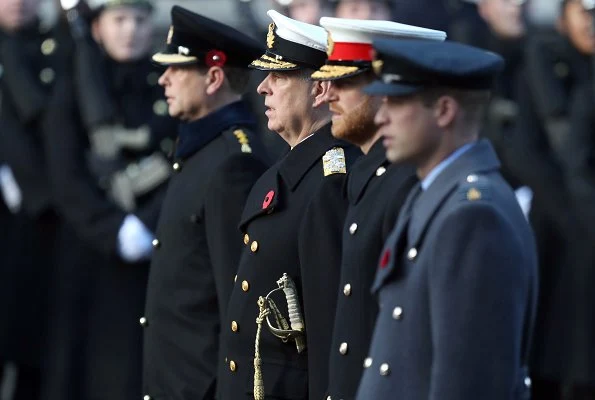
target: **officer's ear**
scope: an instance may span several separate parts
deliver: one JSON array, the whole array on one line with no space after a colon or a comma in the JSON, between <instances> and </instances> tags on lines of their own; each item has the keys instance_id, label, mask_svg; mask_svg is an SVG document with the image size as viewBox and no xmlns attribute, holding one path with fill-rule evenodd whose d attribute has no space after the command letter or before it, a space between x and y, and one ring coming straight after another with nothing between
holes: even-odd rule
<instances>
[{"instance_id":1,"label":"officer's ear","mask_svg":"<svg viewBox=\"0 0 595 400\"><path fill-rule=\"evenodd\" d=\"M218 66L213 66L208 69L205 75L206 85L206 91L207 95L213 95L218 92L223 85L225 81L225 74L222 68Z\"/></svg>"},{"instance_id":2,"label":"officer's ear","mask_svg":"<svg viewBox=\"0 0 595 400\"><path fill-rule=\"evenodd\" d=\"M330 81L313 81L312 93L314 97L313 108L317 108L322 105L326 103L330 88Z\"/></svg>"},{"instance_id":3,"label":"officer's ear","mask_svg":"<svg viewBox=\"0 0 595 400\"><path fill-rule=\"evenodd\" d=\"M433 107L434 109L434 116L436 124L439 128L446 129L452 126L460 114L460 105L454 97L447 95L441 95L435 102Z\"/></svg>"}]
</instances>

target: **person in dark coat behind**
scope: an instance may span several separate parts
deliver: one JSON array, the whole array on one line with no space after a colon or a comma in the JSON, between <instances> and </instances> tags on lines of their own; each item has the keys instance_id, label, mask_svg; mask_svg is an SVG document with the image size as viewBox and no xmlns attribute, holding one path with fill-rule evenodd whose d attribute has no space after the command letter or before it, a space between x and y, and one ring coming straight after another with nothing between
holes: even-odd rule
<instances>
[{"instance_id":1,"label":"person in dark coat behind","mask_svg":"<svg viewBox=\"0 0 595 400\"><path fill-rule=\"evenodd\" d=\"M521 181L533 189L534 195L529 217L536 235L540 264L540 285L538 309L531 360L531 371L533 379L533 399L538 400L580 399L592 398L595 368L593 331L590 322L593 318L589 311L594 301L586 289L592 268L592 242L590 234L588 202L583 196L585 173L589 169L590 133L585 112L591 112L589 96L592 55L595 49L591 28L591 16L579 0L567 0L562 3L558 32L540 31L529 36L525 52L526 68L517 88L519 109L518 127L511 139L511 156L509 164Z\"/></svg>"},{"instance_id":2,"label":"person in dark coat behind","mask_svg":"<svg viewBox=\"0 0 595 400\"><path fill-rule=\"evenodd\" d=\"M377 313L377 305L369 290L374 278L375 267L383 245L393 227L400 209L408 193L417 180L413 166L392 164L386 159L385 150L377 128L374 123L374 117L381 104L381 98L365 95L360 90L375 79L372 63L372 40L379 37L391 37L396 39L417 38L423 40L444 40L446 36L444 32L425 29L387 21L347 20L339 18L322 18L319 24L327 30L329 40L334 43L326 64L312 75L312 79L331 82L327 99L333 116L332 131L334 137L346 140L360 147L364 155L360 157L349 172L344 190L349 203L343 234L340 283L337 293L337 310L335 315L329 364L329 382L326 394L328 399L354 399Z\"/></svg>"},{"instance_id":3,"label":"person in dark coat behind","mask_svg":"<svg viewBox=\"0 0 595 400\"><path fill-rule=\"evenodd\" d=\"M36 0L1 0L0 5L0 100L0 191L3 203L0 215L0 226L6 236L1 242L0 281L0 370L5 363L11 363L16 369L16 380L14 384L14 399L38 399L46 347L45 340L48 317L48 283L53 273L56 257L65 250L60 235L62 224L57 214L49 182L43 147L42 121L57 78L64 72L63 66L69 45L67 34L60 24L51 25L37 17L40 3Z\"/></svg>"},{"instance_id":4,"label":"person in dark coat behind","mask_svg":"<svg viewBox=\"0 0 595 400\"><path fill-rule=\"evenodd\" d=\"M383 97L383 104L375 118L383 137L388 159L394 162L411 161L416 167L420 183L414 188L401 209L396 225L383 250L372 289L380 306L368 357L364 362L364 372L356 398L362 400L392 398L435 400L520 400L529 398L530 386L527 365L537 292L537 261L533 235L512 190L499 173L499 162L489 141L478 138L494 75L503 68L501 56L454 42L376 40L374 47L382 64L378 81L366 87L365 92Z\"/></svg>"},{"instance_id":5,"label":"person in dark coat behind","mask_svg":"<svg viewBox=\"0 0 595 400\"><path fill-rule=\"evenodd\" d=\"M221 323L233 283L242 246L242 238L238 226L245 200L253 184L266 169L267 163L264 148L255 132L256 120L241 99L249 78L248 63L261 52L261 44L230 27L174 5L171 11L172 21L165 51L154 55L152 60L168 68L159 79L168 101L170 115L182 121L179 127L173 167L174 175L170 182L153 244L155 250L151 265L145 313L140 322L145 329L143 388L146 400L214 399Z\"/></svg>"},{"instance_id":6,"label":"person in dark coat behind","mask_svg":"<svg viewBox=\"0 0 595 400\"><path fill-rule=\"evenodd\" d=\"M45 150L52 187L58 207L74 237L60 261L55 279L53 311L44 399L128 399L141 397L142 330L137 321L143 310L153 235L170 171L165 148L177 124L168 115L163 93L157 85L158 71L149 58L152 27L152 4L146 0L95 1L87 14L77 7L66 11L74 44L67 75L59 79L45 119Z\"/></svg>"},{"instance_id":7,"label":"person in dark coat behind","mask_svg":"<svg viewBox=\"0 0 595 400\"><path fill-rule=\"evenodd\" d=\"M247 200L240 223L245 245L242 253L223 328L220 357L218 398L224 400L277 398L282 399L322 398L326 389L326 374L340 265L341 235L347 204L342 194L345 174L359 151L330 135L330 112L324 103L328 90L328 82L311 82L310 75L325 63L326 33L322 28L288 18L270 9L268 14L274 22L269 26L266 53L252 62L251 66L269 72L258 88L267 109L268 127L279 134L292 148L256 182ZM267 293L277 288L279 292L268 297ZM284 303L287 299L289 318ZM277 322L280 332L274 329Z\"/></svg>"}]
</instances>

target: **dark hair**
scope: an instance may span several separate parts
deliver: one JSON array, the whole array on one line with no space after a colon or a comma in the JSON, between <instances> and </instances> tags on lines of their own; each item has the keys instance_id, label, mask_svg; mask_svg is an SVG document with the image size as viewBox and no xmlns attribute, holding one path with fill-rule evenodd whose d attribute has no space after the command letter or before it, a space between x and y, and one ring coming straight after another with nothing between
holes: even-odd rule
<instances>
[{"instance_id":1,"label":"dark hair","mask_svg":"<svg viewBox=\"0 0 595 400\"><path fill-rule=\"evenodd\" d=\"M230 90L236 94L242 95L246 92L250 78L251 71L248 69L243 67L229 66L224 66L222 69L225 75L225 79L228 83ZM210 67L203 65L198 65L197 68L200 74L206 74Z\"/></svg>"},{"instance_id":2,"label":"dark hair","mask_svg":"<svg viewBox=\"0 0 595 400\"><path fill-rule=\"evenodd\" d=\"M491 92L488 90L468 90L446 87L430 87L422 91L417 94L424 106L429 107L433 106L440 97L447 96L452 97L460 106L464 111L464 120L469 124L479 123L484 119L491 97Z\"/></svg>"}]
</instances>

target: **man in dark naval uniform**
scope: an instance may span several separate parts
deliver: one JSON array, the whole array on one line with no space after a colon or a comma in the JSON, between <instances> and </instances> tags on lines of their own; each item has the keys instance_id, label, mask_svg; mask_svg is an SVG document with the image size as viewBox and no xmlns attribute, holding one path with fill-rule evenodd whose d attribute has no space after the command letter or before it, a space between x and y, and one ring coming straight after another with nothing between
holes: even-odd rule
<instances>
[{"instance_id":1,"label":"man in dark naval uniform","mask_svg":"<svg viewBox=\"0 0 595 400\"><path fill-rule=\"evenodd\" d=\"M414 170L410 165L392 164L386 159L385 150L374 122L374 117L381 104L381 99L364 94L361 89L375 78L372 66L372 42L374 38L387 37L406 39L444 40L446 33L388 21L351 20L323 17L319 24L328 31L328 41L333 43L326 64L312 75L314 80L331 81L327 101L333 114L332 131L334 137L346 140L358 146L365 155L360 157L349 172L345 189L349 207L342 234L343 240L341 271L329 364L327 399L354 399L377 313L377 305L369 290L374 279L375 267L383 245L394 225L400 208L411 188L417 181Z\"/></svg>"},{"instance_id":2,"label":"man in dark naval uniform","mask_svg":"<svg viewBox=\"0 0 595 400\"><path fill-rule=\"evenodd\" d=\"M388 159L393 162L409 161L415 165L420 182L411 192L401 210L396 225L383 250L372 290L377 297L380 307L368 357L364 362L365 368L356 399L401 398L415 400L517 400L530 398L530 384L526 363L535 309L537 281L536 251L532 232L511 189L498 172L499 162L488 140L478 140L483 111L489 99L489 90L495 73L502 69L503 59L495 54L453 42L378 40L373 43L381 63L379 80L365 88L368 94L383 96L383 103L375 119L383 136Z\"/></svg>"},{"instance_id":3,"label":"man in dark naval uniform","mask_svg":"<svg viewBox=\"0 0 595 400\"><path fill-rule=\"evenodd\" d=\"M266 53L252 63L253 67L269 72L257 89L264 96L269 129L278 133L292 149L259 179L250 193L241 220L245 246L230 300L222 335L222 357L218 376L220 399L225 400L274 398L279 399L318 399L324 396L332 320L334 315L340 264L341 234L346 208L342 187L352 153L359 152L333 137L330 131L330 113L324 101L328 91L328 82L311 82L310 75L324 63L326 58L326 34L324 29L288 18L274 11L268 11L274 23L269 26ZM289 314L286 319L285 300ZM280 289L267 297L274 288Z\"/></svg>"},{"instance_id":4,"label":"man in dark naval uniform","mask_svg":"<svg viewBox=\"0 0 595 400\"><path fill-rule=\"evenodd\" d=\"M266 170L264 148L253 132L255 120L241 100L249 77L248 63L263 50L259 43L232 28L174 5L171 12L172 26L168 35L166 51L154 55L152 60L168 67L158 81L165 89L170 115L181 120L173 166L174 174L170 182L153 244L154 250L149 280L145 315L140 321L145 330L144 353L144 398L157 400L210 399L214 398L220 323L229 296L242 247L241 236L238 225L246 197L255 181Z\"/></svg>"}]
</instances>

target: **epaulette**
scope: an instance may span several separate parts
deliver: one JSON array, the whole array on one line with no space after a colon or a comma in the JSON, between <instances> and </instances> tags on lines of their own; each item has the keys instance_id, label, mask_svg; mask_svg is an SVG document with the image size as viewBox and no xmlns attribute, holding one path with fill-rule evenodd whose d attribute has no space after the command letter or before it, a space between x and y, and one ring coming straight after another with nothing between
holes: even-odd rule
<instances>
[{"instance_id":1,"label":"epaulette","mask_svg":"<svg viewBox=\"0 0 595 400\"><path fill-rule=\"evenodd\" d=\"M467 176L463 182L459 185L458 190L458 196L461 201L468 201L489 200L491 197L491 185L487 177L480 175L472 174Z\"/></svg>"},{"instance_id":2,"label":"epaulette","mask_svg":"<svg viewBox=\"0 0 595 400\"><path fill-rule=\"evenodd\" d=\"M345 153L343 148L339 147L334 147L326 152L322 158L323 163L324 175L325 176L336 174L347 174L346 164Z\"/></svg>"},{"instance_id":3,"label":"epaulette","mask_svg":"<svg viewBox=\"0 0 595 400\"><path fill-rule=\"evenodd\" d=\"M252 153L252 150L250 145L249 142L247 134L241 129L237 129L233 131L234 136L236 137L241 146L241 151L244 153Z\"/></svg>"}]
</instances>

